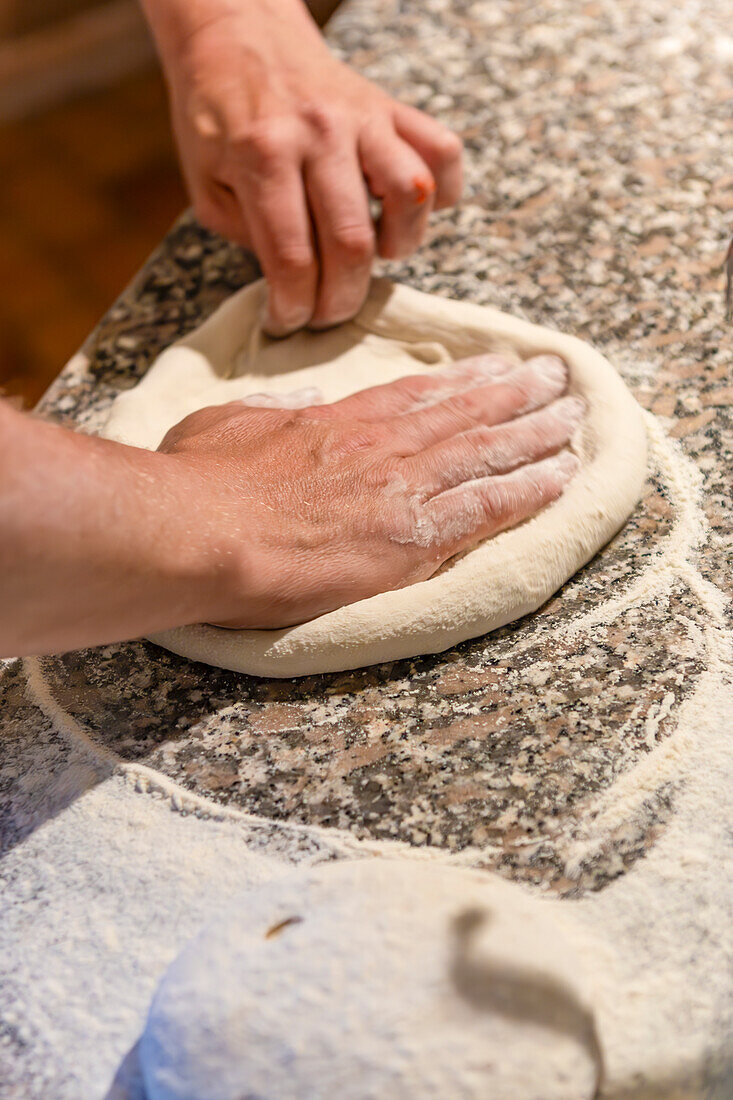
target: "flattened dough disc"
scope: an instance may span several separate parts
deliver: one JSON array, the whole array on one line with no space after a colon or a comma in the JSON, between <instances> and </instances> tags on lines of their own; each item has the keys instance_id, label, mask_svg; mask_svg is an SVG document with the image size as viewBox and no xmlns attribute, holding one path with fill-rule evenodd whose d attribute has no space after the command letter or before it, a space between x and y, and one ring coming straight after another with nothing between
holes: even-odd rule
<instances>
[{"instance_id":1,"label":"flattened dough disc","mask_svg":"<svg viewBox=\"0 0 733 1100\"><path fill-rule=\"evenodd\" d=\"M259 320L265 284L256 282L233 295L193 333L164 351L135 388L118 396L102 435L130 444L155 450L169 428L196 409L264 392L278 395L315 386L329 402L371 385L422 372L483 351L503 351L524 359L542 353L560 354L570 366L570 390L584 395L590 409L573 445L582 458L582 468L562 497L527 523L487 540L428 580L362 600L295 627L278 630L227 630L206 625L187 626L155 635L151 640L183 656L237 671L268 677L288 677L341 670L443 650L472 637L481 635L537 609L621 528L640 497L646 473L646 438L642 411L612 366L600 354L578 339L536 326L490 308L433 296L384 280L375 280L363 309L352 322L322 333L301 333L273 342L262 335Z\"/></svg>"}]
</instances>

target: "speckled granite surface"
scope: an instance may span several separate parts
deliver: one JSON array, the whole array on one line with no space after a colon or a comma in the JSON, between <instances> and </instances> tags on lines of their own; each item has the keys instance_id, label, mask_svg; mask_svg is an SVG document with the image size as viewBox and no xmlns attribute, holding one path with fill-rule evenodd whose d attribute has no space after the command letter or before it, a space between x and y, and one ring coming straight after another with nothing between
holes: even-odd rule
<instances>
[{"instance_id":1,"label":"speckled granite surface","mask_svg":"<svg viewBox=\"0 0 733 1100\"><path fill-rule=\"evenodd\" d=\"M388 273L423 290L487 303L590 340L618 367L650 416L651 465L648 491L627 528L535 616L441 655L293 682L257 680L190 663L141 641L0 667L0 1100L143 1100L136 1047L155 987L169 962L212 915L236 902L246 915L248 891L300 865L346 857L417 855L496 870L575 923L595 985L595 1011L607 1069L603 1097L726 1100L733 1096L733 880L730 593L733 332L723 327L721 264L733 213L733 42L728 11L716 1L548 0L349 0L330 38L357 67L415 105L437 112L463 134L468 148L468 190L461 208L437 216L421 255ZM257 273L253 261L183 219L42 403L45 416L94 432L118 390L135 384L157 352Z\"/></svg>"},{"instance_id":2,"label":"speckled granite surface","mask_svg":"<svg viewBox=\"0 0 733 1100\"><path fill-rule=\"evenodd\" d=\"M590 340L620 368L636 395L695 461L704 476L709 538L700 553L703 575L727 590L729 581L732 333L723 327L721 263L733 212L732 36L722 5L704 0L692 7L654 0L641 6L631 0L500 0L357 1L335 20L330 39L360 70L415 105L437 113L464 136L468 153L468 191L461 208L435 217L428 245L411 262L386 268L392 276L429 292L487 303ZM667 780L647 798L645 815L616 829L601 854L571 870L562 853L604 789L641 761L674 727L676 711L704 664L698 601L683 578L578 635L571 624L644 575L671 531L676 511L668 473L652 469L647 496L626 529L536 616L439 656L290 682L257 680L186 662L142 641L43 660L43 671L55 698L103 745L125 760L147 763L194 792L272 820L334 826L365 838L392 838L465 852L478 864L570 896L604 888L653 844L674 812L675 786ZM257 273L252 261L185 219L170 234L137 282L109 312L87 344L88 359L68 368L42 405L46 415L94 431L117 391L133 385L159 350L208 314L225 296Z\"/></svg>"}]
</instances>

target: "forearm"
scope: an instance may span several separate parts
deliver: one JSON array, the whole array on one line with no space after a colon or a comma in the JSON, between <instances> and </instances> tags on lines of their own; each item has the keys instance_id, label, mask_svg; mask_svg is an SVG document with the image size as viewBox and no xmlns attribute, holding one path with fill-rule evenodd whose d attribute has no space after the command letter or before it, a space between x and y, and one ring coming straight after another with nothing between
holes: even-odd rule
<instances>
[{"instance_id":1,"label":"forearm","mask_svg":"<svg viewBox=\"0 0 733 1100\"><path fill-rule=\"evenodd\" d=\"M221 574L226 568L226 559L213 553L204 509L182 466L169 457L70 432L17 413L0 400L0 656L57 651L115 641L216 615Z\"/></svg>"},{"instance_id":2,"label":"forearm","mask_svg":"<svg viewBox=\"0 0 733 1100\"><path fill-rule=\"evenodd\" d=\"M246 15L249 34L253 45L259 43L264 46L278 36L274 33L287 24L294 35L302 40L303 35L312 40L320 39L319 31L303 0L140 0L141 6L153 33L162 60L165 64L180 51L191 37L212 24L228 18Z\"/></svg>"}]
</instances>

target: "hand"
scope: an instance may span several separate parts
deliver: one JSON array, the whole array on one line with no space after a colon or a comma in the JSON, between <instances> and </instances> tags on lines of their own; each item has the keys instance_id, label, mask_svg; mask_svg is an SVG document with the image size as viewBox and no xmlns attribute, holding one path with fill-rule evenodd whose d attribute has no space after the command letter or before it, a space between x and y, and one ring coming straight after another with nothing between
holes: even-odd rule
<instances>
[{"instance_id":1,"label":"hand","mask_svg":"<svg viewBox=\"0 0 733 1100\"><path fill-rule=\"evenodd\" d=\"M498 356L481 356L450 368L369 389L332 405L297 410L251 407L242 402L201 410L172 429L156 453L73 432L19 413L0 400L0 651L2 656L55 652L155 633L175 626L205 621L231 626L276 627L299 622L370 595L429 577L448 557L532 515L562 493L578 462L565 447L584 408L578 398L565 396L565 368L558 359L544 355L514 367Z\"/></svg>"},{"instance_id":2,"label":"hand","mask_svg":"<svg viewBox=\"0 0 733 1100\"><path fill-rule=\"evenodd\" d=\"M426 115L395 100L333 58L300 0L257 0L257 4L223 0L143 0L159 44L171 92L172 112L183 168L196 214L203 224L256 252L270 289L265 326L270 335L282 335L306 325L319 329L348 319L358 311L366 295L375 251L387 259L407 256L421 244L432 209L456 203L462 188L461 143L457 136ZM370 214L369 195L381 201L381 215L375 230Z\"/></svg>"},{"instance_id":3,"label":"hand","mask_svg":"<svg viewBox=\"0 0 733 1100\"><path fill-rule=\"evenodd\" d=\"M482 355L441 370L362 391L337 403L298 410L252 408L238 401L193 413L169 432L159 449L177 461L185 482L203 487L191 497L230 563L231 582L213 619L225 626L273 628L301 622L360 599L430 577L451 556L522 521L558 497L578 467L578 459L565 448L584 411L581 398L564 396L567 380L565 364L554 356L540 356L517 365L497 355Z\"/></svg>"}]
</instances>

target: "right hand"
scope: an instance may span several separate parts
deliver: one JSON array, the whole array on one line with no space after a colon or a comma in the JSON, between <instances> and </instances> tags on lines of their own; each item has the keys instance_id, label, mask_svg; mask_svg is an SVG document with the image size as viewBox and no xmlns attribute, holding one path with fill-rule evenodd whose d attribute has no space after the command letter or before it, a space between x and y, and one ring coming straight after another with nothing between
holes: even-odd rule
<instances>
[{"instance_id":1,"label":"right hand","mask_svg":"<svg viewBox=\"0 0 733 1100\"><path fill-rule=\"evenodd\" d=\"M204 224L256 253L269 287L263 324L269 335L280 336L306 325L319 329L345 321L357 313L367 295L374 256L405 258L422 243L431 210L457 203L462 189L461 140L437 120L396 100L331 55L301 0L257 0L250 4L232 4L230 0L144 0L157 35L171 94L172 115L185 178L197 216ZM375 227L370 212L370 195L381 203L381 215ZM173 12L177 34L165 29L164 11Z\"/></svg>"},{"instance_id":2,"label":"right hand","mask_svg":"<svg viewBox=\"0 0 733 1100\"><path fill-rule=\"evenodd\" d=\"M583 413L583 399L566 395L567 371L561 360L546 354L516 365L497 355L481 355L444 369L368 389L333 404L294 410L252 407L241 401L199 410L171 429L159 449L175 459L205 494L200 506L229 579L209 620L229 627L274 628L299 623L383 591L396 589L430 577L450 557L526 519L557 498L578 469L578 460L566 447Z\"/></svg>"}]
</instances>

